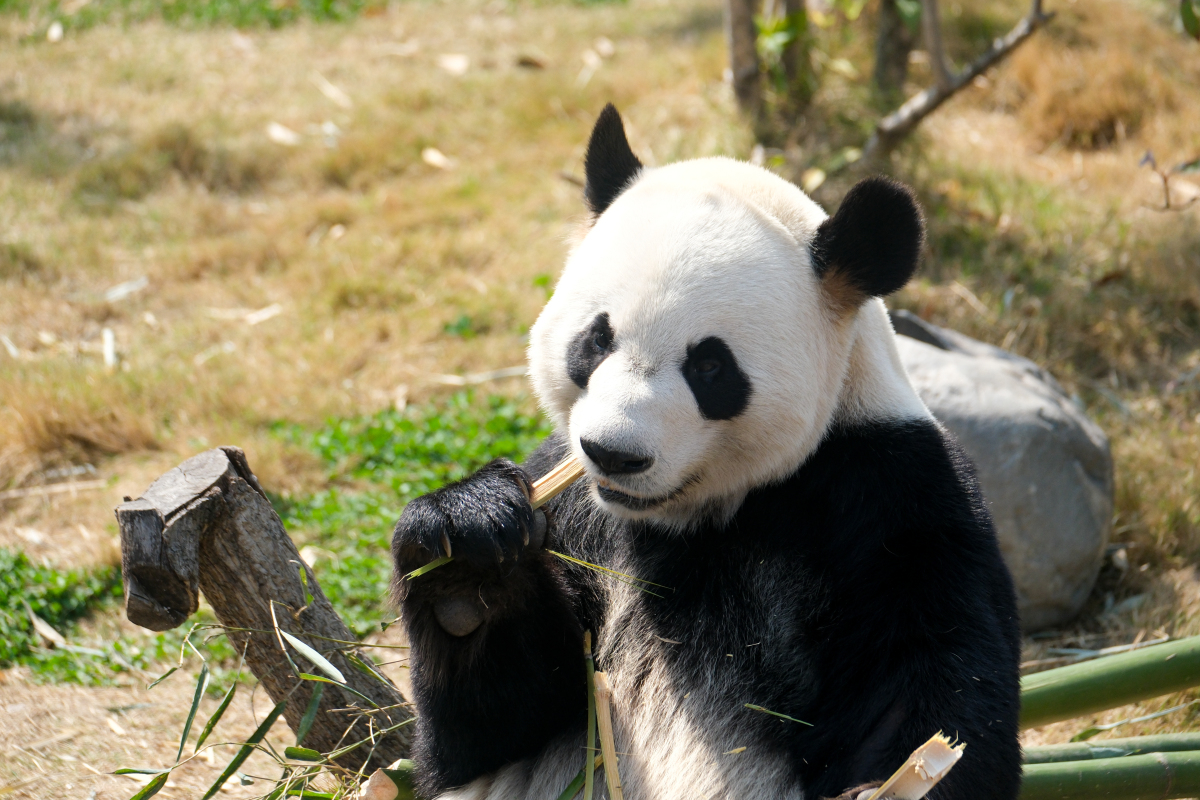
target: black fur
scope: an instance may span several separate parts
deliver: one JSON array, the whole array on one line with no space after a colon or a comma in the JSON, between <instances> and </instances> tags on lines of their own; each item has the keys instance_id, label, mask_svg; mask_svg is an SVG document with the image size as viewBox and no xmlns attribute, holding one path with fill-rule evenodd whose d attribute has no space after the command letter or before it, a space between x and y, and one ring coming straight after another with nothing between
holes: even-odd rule
<instances>
[{"instance_id":1,"label":"black fur","mask_svg":"<svg viewBox=\"0 0 1200 800\"><path fill-rule=\"evenodd\" d=\"M392 546L396 572L394 594L402 604L410 645L410 672L419 710L413 756L420 763L419 786L422 797L434 797L440 789L466 783L479 774L534 754L539 745L564 729L584 725L586 704L580 629L570 603L571 591L553 557L542 551L524 551L533 514L528 498L529 478L511 461L497 460L471 477L410 502L396 526ZM439 600L453 597L479 599L486 620L476 632L460 638L447 634L436 621L433 607ZM444 553L443 534L450 540L454 561L411 581L402 576Z\"/></svg>"},{"instance_id":2,"label":"black fur","mask_svg":"<svg viewBox=\"0 0 1200 800\"><path fill-rule=\"evenodd\" d=\"M939 730L969 744L961 762L930 796L936 800L1013 800L1022 773L1018 734L1020 646L1014 593L971 467L958 445L931 421L871 424L832 430L819 448L789 479L752 492L727 524L705 523L684 535L598 513L580 483L552 502L551 546L582 559L629 572L673 590L638 594L620 617L607 604L610 586L592 571L523 555L507 572L473 573L457 561L410 582L401 592L412 648L412 673L419 716L416 753L422 789L431 794L540 751L553 737L583 728L584 680L579 666L580 630L587 627L641 660L666 664L681 695L679 714L703 707L715 723L700 729L717 749L724 719L749 725L748 753L782 756L809 798L835 797L850 787L886 778L922 742ZM442 632L427 610L430 596L485 591L490 615L478 631L458 640ZM456 505L520 506L508 489L495 495L491 477L458 483ZM530 475L543 474L566 450L555 435L524 466ZM811 728L747 709L747 702L806 721ZM401 524L397 539L426 541L431 537ZM600 669L617 655L602 648L596 655ZM707 687L688 700L681 694L688 686ZM420 564L397 560L400 573Z\"/></svg>"},{"instance_id":3,"label":"black fur","mask_svg":"<svg viewBox=\"0 0 1200 800\"><path fill-rule=\"evenodd\" d=\"M813 265L821 278L836 274L860 294L861 298L887 295L903 287L915 271L924 242L924 222L918 205L911 191L902 184L883 177L874 177L861 180L848 193L835 214L820 225L812 247Z\"/></svg>"},{"instance_id":4,"label":"black fur","mask_svg":"<svg viewBox=\"0 0 1200 800\"><path fill-rule=\"evenodd\" d=\"M601 313L593 320L592 324L579 333L568 346L567 359L567 372L572 381L582 389L586 389L591 375L600 364L615 348L614 336L607 313Z\"/></svg>"},{"instance_id":5,"label":"black fur","mask_svg":"<svg viewBox=\"0 0 1200 800\"><path fill-rule=\"evenodd\" d=\"M631 184L643 167L630 148L619 112L610 102L603 109L596 122L589 140L585 158L585 200L596 217L603 213L620 194Z\"/></svg>"},{"instance_id":6,"label":"black fur","mask_svg":"<svg viewBox=\"0 0 1200 800\"><path fill-rule=\"evenodd\" d=\"M698 404L701 415L709 420L727 420L738 416L748 404L752 391L750 381L740 369L732 352L723 340L717 337L710 337L688 348L687 357L683 365L683 374Z\"/></svg>"}]
</instances>

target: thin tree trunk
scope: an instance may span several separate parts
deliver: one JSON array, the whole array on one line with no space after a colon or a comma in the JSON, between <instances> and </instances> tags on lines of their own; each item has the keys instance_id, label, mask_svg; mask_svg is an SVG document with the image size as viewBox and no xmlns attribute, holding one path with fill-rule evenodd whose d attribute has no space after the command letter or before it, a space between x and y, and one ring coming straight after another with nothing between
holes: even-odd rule
<instances>
[{"instance_id":1,"label":"thin tree trunk","mask_svg":"<svg viewBox=\"0 0 1200 800\"><path fill-rule=\"evenodd\" d=\"M809 22L804 0L783 0L783 8L785 16L799 28L796 37L783 52L783 65L788 87L788 99L794 111L805 108L811 101L816 88L810 58Z\"/></svg>"},{"instance_id":2,"label":"thin tree trunk","mask_svg":"<svg viewBox=\"0 0 1200 800\"><path fill-rule=\"evenodd\" d=\"M895 0L880 0L880 4L873 79L876 94L883 101L893 103L902 96L904 84L907 78L909 54L913 48L915 38L913 32L903 19Z\"/></svg>"},{"instance_id":3,"label":"thin tree trunk","mask_svg":"<svg viewBox=\"0 0 1200 800\"><path fill-rule=\"evenodd\" d=\"M725 11L725 29L730 58L732 86L738 105L742 112L757 120L762 108L762 84L757 53L757 32L754 20L755 0L727 0Z\"/></svg>"}]
</instances>

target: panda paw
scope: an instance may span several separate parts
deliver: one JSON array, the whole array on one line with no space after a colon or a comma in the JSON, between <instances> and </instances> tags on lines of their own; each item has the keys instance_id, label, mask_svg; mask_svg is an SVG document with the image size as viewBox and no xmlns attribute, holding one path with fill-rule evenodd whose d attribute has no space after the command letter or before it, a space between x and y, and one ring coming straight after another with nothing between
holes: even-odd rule
<instances>
[{"instance_id":1,"label":"panda paw","mask_svg":"<svg viewBox=\"0 0 1200 800\"><path fill-rule=\"evenodd\" d=\"M495 572L517 562L526 548L532 544L538 546L546 528L544 515L534 512L530 504L531 481L522 469L508 459L497 459L464 480L453 483L409 503L395 527L392 548L397 574L405 574L437 558L448 556L487 572Z\"/></svg>"}]
</instances>

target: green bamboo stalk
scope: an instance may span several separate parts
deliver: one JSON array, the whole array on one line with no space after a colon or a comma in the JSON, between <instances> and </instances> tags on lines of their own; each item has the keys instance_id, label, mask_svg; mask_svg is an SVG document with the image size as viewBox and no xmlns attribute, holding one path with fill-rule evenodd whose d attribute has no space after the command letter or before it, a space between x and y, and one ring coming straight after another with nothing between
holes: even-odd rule
<instances>
[{"instance_id":1,"label":"green bamboo stalk","mask_svg":"<svg viewBox=\"0 0 1200 800\"><path fill-rule=\"evenodd\" d=\"M1021 682L1021 728L1031 728L1176 692L1200 685L1200 637L1192 637L1172 642L1025 676Z\"/></svg>"},{"instance_id":2,"label":"green bamboo stalk","mask_svg":"<svg viewBox=\"0 0 1200 800\"><path fill-rule=\"evenodd\" d=\"M1019 800L1168 800L1200 797L1200 752L1161 753L1060 763L1029 764L1025 768Z\"/></svg>"},{"instance_id":3,"label":"green bamboo stalk","mask_svg":"<svg viewBox=\"0 0 1200 800\"><path fill-rule=\"evenodd\" d=\"M1097 741L1059 744L1024 748L1024 759L1026 764L1055 763L1073 761L1084 761L1144 754L1189 751L1200 751L1200 733L1176 733L1135 737L1119 738Z\"/></svg>"},{"instance_id":4,"label":"green bamboo stalk","mask_svg":"<svg viewBox=\"0 0 1200 800\"><path fill-rule=\"evenodd\" d=\"M590 631L585 631L584 636L584 644L586 673L588 710L587 721L587 757L584 770L584 800L592 800L594 789L594 770L587 769L587 765L596 753L596 715L595 682L594 675L595 671L594 660L592 652L592 639Z\"/></svg>"}]
</instances>

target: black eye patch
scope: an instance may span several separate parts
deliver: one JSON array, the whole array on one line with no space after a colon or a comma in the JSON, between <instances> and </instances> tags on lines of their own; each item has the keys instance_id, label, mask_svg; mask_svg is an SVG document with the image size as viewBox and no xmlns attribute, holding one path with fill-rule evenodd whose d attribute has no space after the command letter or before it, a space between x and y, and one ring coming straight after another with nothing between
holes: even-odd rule
<instances>
[{"instance_id":1,"label":"black eye patch","mask_svg":"<svg viewBox=\"0 0 1200 800\"><path fill-rule=\"evenodd\" d=\"M591 375L600 364L615 348L614 336L607 313L601 313L593 321L590 326L581 331L570 343L567 354L567 372L571 380L582 389L586 389Z\"/></svg>"},{"instance_id":2,"label":"black eye patch","mask_svg":"<svg viewBox=\"0 0 1200 800\"><path fill-rule=\"evenodd\" d=\"M696 399L702 416L711 420L729 420L740 414L747 406L752 390L749 380L740 369L732 352L723 340L717 337L710 337L688 348L687 357L683 365L683 375Z\"/></svg>"}]
</instances>

